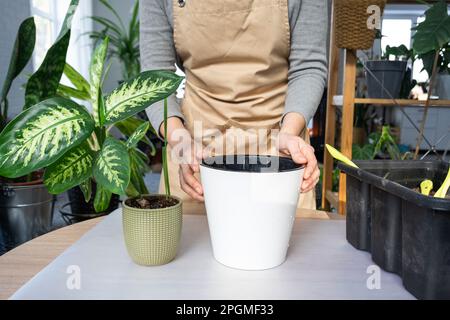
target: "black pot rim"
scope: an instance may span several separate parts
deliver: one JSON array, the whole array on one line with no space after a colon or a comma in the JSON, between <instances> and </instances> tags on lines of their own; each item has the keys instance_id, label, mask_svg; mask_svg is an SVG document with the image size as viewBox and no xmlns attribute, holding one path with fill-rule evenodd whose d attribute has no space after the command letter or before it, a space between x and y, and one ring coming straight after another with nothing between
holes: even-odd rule
<instances>
[{"instance_id":1,"label":"black pot rim","mask_svg":"<svg viewBox=\"0 0 450 320\"><path fill-rule=\"evenodd\" d=\"M387 178L380 177L375 174L363 169L348 166L342 163L338 163L338 168L342 171L360 180L373 185L380 189L412 203L418 206L440 211L446 211L450 210L450 200L446 198L436 198L432 196L426 196L420 193ZM431 164L434 162L441 162L438 160L355 160L355 164L374 163L387 163L403 165L407 163L414 163Z\"/></svg>"},{"instance_id":2,"label":"black pot rim","mask_svg":"<svg viewBox=\"0 0 450 320\"><path fill-rule=\"evenodd\" d=\"M291 158L287 157L267 155L219 155L217 156L209 157L203 160L200 166L210 169L222 171L232 172L247 173L282 173L302 170L305 166L304 165L296 164ZM259 159L263 158L268 159L278 159L279 163L284 162L289 168L278 168L278 170L257 171L253 170L243 167L243 165L258 166L259 161L255 164L249 164L249 159L257 157ZM234 159L239 158L244 158L245 160L244 164L237 164L235 160L232 164L226 164L226 157L234 157ZM210 159L222 158L222 164L218 164ZM263 163L261 168L266 168ZM213 164L209 163L213 162ZM225 167L228 165L229 167ZM242 167L235 167L240 166Z\"/></svg>"}]
</instances>

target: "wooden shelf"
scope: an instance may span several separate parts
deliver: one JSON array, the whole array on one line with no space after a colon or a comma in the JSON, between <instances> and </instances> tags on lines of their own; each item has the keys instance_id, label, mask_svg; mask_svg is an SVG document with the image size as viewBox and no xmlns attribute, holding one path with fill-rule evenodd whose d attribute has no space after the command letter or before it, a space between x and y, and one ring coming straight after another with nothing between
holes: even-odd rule
<instances>
[{"instance_id":1,"label":"wooden shelf","mask_svg":"<svg viewBox=\"0 0 450 320\"><path fill-rule=\"evenodd\" d=\"M354 103L357 104L370 104L382 106L397 106L391 99L383 99L361 98L355 98ZM411 106L411 107L418 106L424 106L426 102L425 100L401 99L396 99L396 103L401 106L406 106L404 107ZM450 100L431 100L430 107L437 108L435 107L450 108ZM337 95L333 97L333 106L342 106L343 99L343 95Z\"/></svg>"},{"instance_id":2,"label":"wooden shelf","mask_svg":"<svg viewBox=\"0 0 450 320\"><path fill-rule=\"evenodd\" d=\"M329 70L326 113L325 136L325 143L332 145L336 144L336 133L337 129L336 112L339 108L342 120L342 124L340 132L340 151L346 156L352 158L353 132L354 114L355 106L368 105L394 107L424 107L427 101L423 100L398 99L394 101L391 99L376 99L356 98L355 94L357 70L357 49L339 49L335 41L335 37L336 31L334 27L336 0L332 0L331 28L330 33ZM345 214L346 210L346 175L341 173L339 177L339 190L338 194L331 192L334 161L331 155L326 150L324 153L323 174L322 195L322 207L328 211L331 205L335 206L340 214ZM430 100L430 107L435 108L450 108L450 100ZM420 4L415 0L388 0L388 3L393 3L397 4L406 3ZM342 80L342 86L341 95L338 95L339 80ZM343 66L343 72L339 72L342 64Z\"/></svg>"}]
</instances>

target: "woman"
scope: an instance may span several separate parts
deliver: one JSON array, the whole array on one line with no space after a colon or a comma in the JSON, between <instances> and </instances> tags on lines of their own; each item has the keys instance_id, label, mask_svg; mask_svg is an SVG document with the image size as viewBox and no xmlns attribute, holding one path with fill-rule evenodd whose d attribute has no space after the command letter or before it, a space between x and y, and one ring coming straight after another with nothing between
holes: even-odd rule
<instances>
[{"instance_id":1,"label":"woman","mask_svg":"<svg viewBox=\"0 0 450 320\"><path fill-rule=\"evenodd\" d=\"M143 69L162 69L175 70L175 63L186 72L185 94L180 107L173 95L168 100L168 123L167 138L170 146L175 147L182 139L184 145L194 143L192 138L196 121L202 125L201 142L205 145L211 142L211 129L227 134L250 137L260 130L279 130L276 142L269 147L268 153L279 153L290 155L295 162L306 165L299 206L315 209L315 202L313 190L319 179L319 171L313 149L308 143L306 125L314 114L320 101L326 81L326 47L328 16L327 0L142 0L140 4L141 28L141 57ZM203 190L198 175L201 153L193 151L183 155L188 161L178 164L170 162L171 192L186 199L187 195L195 200L203 201ZM163 103L157 103L146 110L154 128L163 136ZM245 140L245 150L251 148L250 140Z\"/></svg>"}]
</instances>

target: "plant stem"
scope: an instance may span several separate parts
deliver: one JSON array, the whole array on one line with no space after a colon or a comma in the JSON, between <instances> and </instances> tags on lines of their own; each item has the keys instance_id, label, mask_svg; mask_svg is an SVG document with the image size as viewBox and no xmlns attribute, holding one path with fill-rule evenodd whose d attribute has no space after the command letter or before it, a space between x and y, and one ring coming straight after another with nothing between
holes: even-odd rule
<instances>
[{"instance_id":1,"label":"plant stem","mask_svg":"<svg viewBox=\"0 0 450 320\"><path fill-rule=\"evenodd\" d=\"M4 126L6 126L8 115L8 101L6 98L2 101L0 101L0 132L2 131Z\"/></svg>"},{"instance_id":2,"label":"plant stem","mask_svg":"<svg viewBox=\"0 0 450 320\"><path fill-rule=\"evenodd\" d=\"M169 197L171 194L169 180L168 166L167 151L167 140L168 142L167 135L167 97L164 101L164 143L162 156L163 160L163 172L164 176L165 188L166 197Z\"/></svg>"},{"instance_id":3,"label":"plant stem","mask_svg":"<svg viewBox=\"0 0 450 320\"><path fill-rule=\"evenodd\" d=\"M432 92L434 88L435 81L437 72L437 67L439 56L439 50L436 50L434 61L433 63L432 74L430 78L429 88L427 96L427 99L424 106L424 112L421 124L420 123L420 128L419 135L417 139L417 142L413 159L416 160L418 155L421 143L422 143L425 125L425 124L427 117L429 107L431 100L430 100Z\"/></svg>"}]
</instances>

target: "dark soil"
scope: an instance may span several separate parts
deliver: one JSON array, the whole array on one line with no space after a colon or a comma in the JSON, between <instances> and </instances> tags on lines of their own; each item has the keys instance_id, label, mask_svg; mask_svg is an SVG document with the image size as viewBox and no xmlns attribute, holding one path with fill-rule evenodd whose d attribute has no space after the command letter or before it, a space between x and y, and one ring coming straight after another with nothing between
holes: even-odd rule
<instances>
[{"instance_id":1,"label":"dark soil","mask_svg":"<svg viewBox=\"0 0 450 320\"><path fill-rule=\"evenodd\" d=\"M141 209L160 209L165 208L172 207L178 204L179 202L177 199L169 197L163 196L146 196L144 197L129 199L125 203L130 207Z\"/></svg>"}]
</instances>

